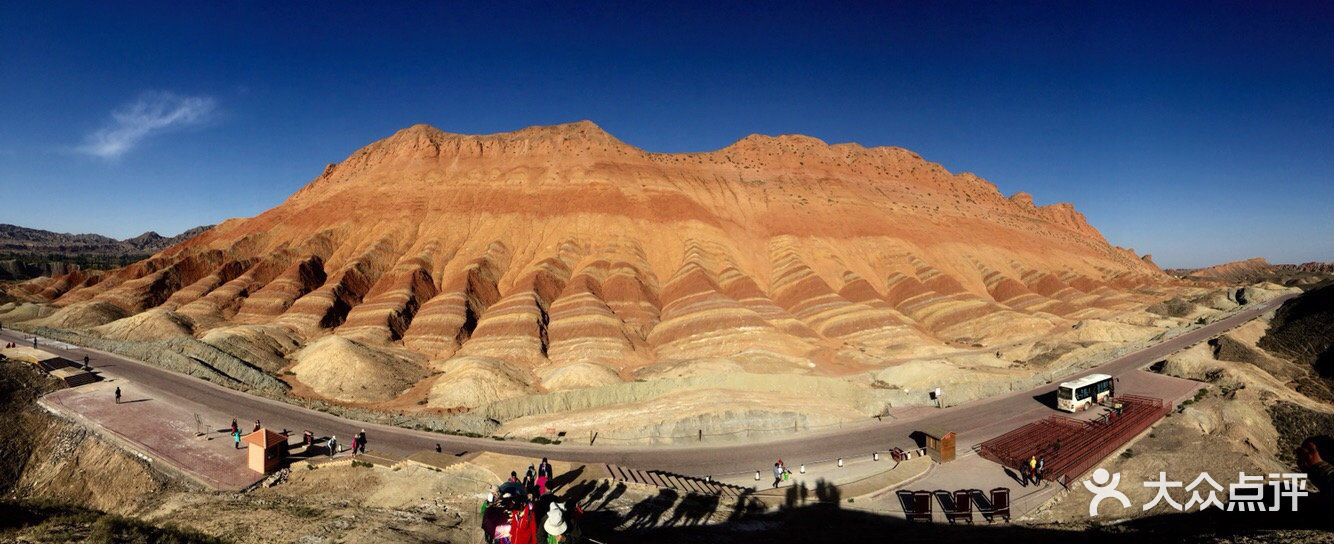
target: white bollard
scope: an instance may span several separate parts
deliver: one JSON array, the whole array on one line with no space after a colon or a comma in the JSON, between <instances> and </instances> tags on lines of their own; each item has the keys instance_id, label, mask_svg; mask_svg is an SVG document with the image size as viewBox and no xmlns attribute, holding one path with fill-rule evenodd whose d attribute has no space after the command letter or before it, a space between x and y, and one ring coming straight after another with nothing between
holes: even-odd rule
<instances>
[{"instance_id":1,"label":"white bollard","mask_svg":"<svg viewBox=\"0 0 1334 544\"><path fill-rule=\"evenodd\" d=\"M877 461L878 463L879 457L879 453L877 452L873 452L873 461Z\"/></svg>"},{"instance_id":2,"label":"white bollard","mask_svg":"<svg viewBox=\"0 0 1334 544\"><path fill-rule=\"evenodd\" d=\"M806 473L806 469L804 464L801 464L799 467L799 472L800 474L804 474Z\"/></svg>"},{"instance_id":3,"label":"white bollard","mask_svg":"<svg viewBox=\"0 0 1334 544\"><path fill-rule=\"evenodd\" d=\"M755 481L759 481L760 479L760 471L756 470L758 471L755 471L755 475L754 477Z\"/></svg>"},{"instance_id":4,"label":"white bollard","mask_svg":"<svg viewBox=\"0 0 1334 544\"><path fill-rule=\"evenodd\" d=\"M842 467L844 466L843 460L844 459L840 457L837 461L837 466L841 468Z\"/></svg>"}]
</instances>

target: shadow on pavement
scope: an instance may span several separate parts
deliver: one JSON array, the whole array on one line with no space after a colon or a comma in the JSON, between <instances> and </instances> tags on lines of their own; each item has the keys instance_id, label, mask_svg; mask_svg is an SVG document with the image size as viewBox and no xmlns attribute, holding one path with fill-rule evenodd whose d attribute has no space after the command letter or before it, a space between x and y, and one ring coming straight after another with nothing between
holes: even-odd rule
<instances>
[{"instance_id":1,"label":"shadow on pavement","mask_svg":"<svg viewBox=\"0 0 1334 544\"><path fill-rule=\"evenodd\" d=\"M1046 407L1052 409L1057 409L1057 391L1053 390L1031 397L1036 401Z\"/></svg>"},{"instance_id":2,"label":"shadow on pavement","mask_svg":"<svg viewBox=\"0 0 1334 544\"><path fill-rule=\"evenodd\" d=\"M558 475L553 475L552 479L547 484L548 489L559 490L565 486L577 480L585 471L587 465L581 465L574 469Z\"/></svg>"},{"instance_id":3,"label":"shadow on pavement","mask_svg":"<svg viewBox=\"0 0 1334 544\"><path fill-rule=\"evenodd\" d=\"M980 515L973 519L977 525L907 522L900 518L844 508L837 502L811 504L774 511L744 507L730 511L726 520L709 526L700 521L727 509L718 504L713 512L702 512L705 506L665 505L661 495L637 504L626 517L607 511L590 511L585 515L584 533L602 542L669 543L726 543L749 542L778 543L916 542L933 543L963 543L1020 542L1027 544L1049 543L1160 542L1184 543L1205 542L1329 542L1329 518L1314 511L1292 514L1221 512L1164 515L1132 520L1113 525L1041 526L991 522ZM647 521L660 520L669 508L674 512L658 526L645 526Z\"/></svg>"},{"instance_id":4,"label":"shadow on pavement","mask_svg":"<svg viewBox=\"0 0 1334 544\"><path fill-rule=\"evenodd\" d=\"M560 499L579 505L585 512L579 523L585 534L599 542L669 543L806 542L892 542L969 543L1012 542L1035 543L1166 542L1181 544L1200 542L1331 542L1329 529L1334 528L1334 498L1313 492L1303 504L1300 512L1230 512L1215 510L1185 514L1160 515L1106 524L1082 522L1044 525L1011 524L982 514L990 508L990 499L981 491L972 491L970 498L976 508L968 524L908 522L901 518L852 508L854 500L841 497L837 487L820 480L810 488L800 485L789 488L780 507L769 508L747 489L736 498L659 488L626 508L625 496L638 497L642 487L632 494L623 482L583 480L559 493ZM954 507L954 496L938 491L932 494L944 512Z\"/></svg>"}]
</instances>

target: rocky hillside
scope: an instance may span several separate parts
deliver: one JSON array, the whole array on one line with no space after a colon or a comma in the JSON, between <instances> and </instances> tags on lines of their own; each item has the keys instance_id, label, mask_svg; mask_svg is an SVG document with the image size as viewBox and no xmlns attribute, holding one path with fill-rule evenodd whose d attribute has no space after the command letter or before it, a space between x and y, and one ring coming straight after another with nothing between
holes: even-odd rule
<instances>
[{"instance_id":1,"label":"rocky hillside","mask_svg":"<svg viewBox=\"0 0 1334 544\"><path fill-rule=\"evenodd\" d=\"M42 276L57 276L83 269L109 269L139 261L157 252L187 240L212 227L208 226L196 227L173 237L164 237L152 231L122 241L96 234L74 234L60 233L0 223L0 280L26 279Z\"/></svg>"},{"instance_id":2,"label":"rocky hillside","mask_svg":"<svg viewBox=\"0 0 1334 544\"><path fill-rule=\"evenodd\" d=\"M953 174L905 149L826 143L806 136L750 136L715 152L654 154L621 142L588 121L488 135L451 134L420 124L363 148L325 171L282 204L251 219L233 219L145 260L100 276L74 274L24 283L12 294L59 307L53 314L29 309L33 326L90 330L106 338L138 341L188 335L283 376L300 396L400 409L467 409L513 397L720 374L847 376L912 359L974 350L993 359L994 348L1141 309L1164 298L1176 284L1150 261L1109 243L1068 203L1038 206L1026 192L1003 196L994 185L970 173Z\"/></svg>"},{"instance_id":3,"label":"rocky hillside","mask_svg":"<svg viewBox=\"0 0 1334 544\"><path fill-rule=\"evenodd\" d=\"M1284 303L1275 314L1271 328L1259 343L1261 347L1305 365L1309 365L1330 389L1334 390L1334 283L1310 290L1298 297Z\"/></svg>"}]
</instances>

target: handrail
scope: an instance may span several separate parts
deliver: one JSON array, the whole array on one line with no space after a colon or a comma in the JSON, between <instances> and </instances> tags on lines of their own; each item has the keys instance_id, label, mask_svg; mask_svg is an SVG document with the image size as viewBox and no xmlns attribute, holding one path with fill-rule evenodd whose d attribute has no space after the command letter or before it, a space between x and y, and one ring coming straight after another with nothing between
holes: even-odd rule
<instances>
[{"instance_id":1,"label":"handrail","mask_svg":"<svg viewBox=\"0 0 1334 544\"><path fill-rule=\"evenodd\" d=\"M1090 421L1075 420L1062 416L1054 416L1026 425L981 444L978 451L982 456L1008 466L1020 468L1034 455L1046 458L1045 471L1049 478L1070 480L1081 475L1134 436L1142 432L1172 409L1160 399L1130 395L1115 398L1125 405L1119 413L1109 413Z\"/></svg>"}]
</instances>

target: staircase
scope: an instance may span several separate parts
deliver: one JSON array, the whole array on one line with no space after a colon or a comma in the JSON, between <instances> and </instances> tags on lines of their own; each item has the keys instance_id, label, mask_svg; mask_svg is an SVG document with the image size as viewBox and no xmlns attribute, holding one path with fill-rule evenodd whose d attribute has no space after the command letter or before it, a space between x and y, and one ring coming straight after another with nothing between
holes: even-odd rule
<instances>
[{"instance_id":1,"label":"staircase","mask_svg":"<svg viewBox=\"0 0 1334 544\"><path fill-rule=\"evenodd\" d=\"M63 380L68 387L74 387L96 382L100 379L97 375L87 372L82 372L62 378Z\"/></svg>"}]
</instances>

